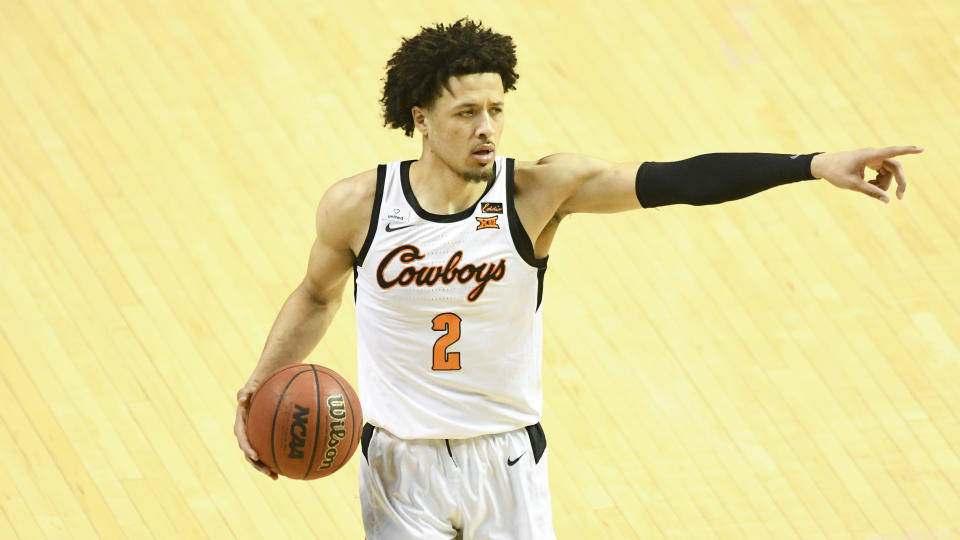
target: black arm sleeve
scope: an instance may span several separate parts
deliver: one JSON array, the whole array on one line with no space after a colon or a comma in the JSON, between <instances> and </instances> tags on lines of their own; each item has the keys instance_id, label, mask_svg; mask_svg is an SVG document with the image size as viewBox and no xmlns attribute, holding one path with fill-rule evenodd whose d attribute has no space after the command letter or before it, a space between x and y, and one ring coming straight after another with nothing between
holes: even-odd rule
<instances>
[{"instance_id":1,"label":"black arm sleeve","mask_svg":"<svg viewBox=\"0 0 960 540\"><path fill-rule=\"evenodd\" d=\"M676 204L705 205L721 203L746 197L775 186L813 178L810 167L814 154L798 155L755 153L711 153L675 162L644 162L639 168L636 178L636 194L641 205L646 208Z\"/></svg>"}]
</instances>

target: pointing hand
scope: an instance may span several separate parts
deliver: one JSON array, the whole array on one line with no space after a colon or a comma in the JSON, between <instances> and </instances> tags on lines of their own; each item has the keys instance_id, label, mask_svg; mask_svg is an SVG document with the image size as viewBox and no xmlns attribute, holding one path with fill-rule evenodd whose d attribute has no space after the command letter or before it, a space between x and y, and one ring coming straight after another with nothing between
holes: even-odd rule
<instances>
[{"instance_id":1,"label":"pointing hand","mask_svg":"<svg viewBox=\"0 0 960 540\"><path fill-rule=\"evenodd\" d=\"M897 198L902 200L906 187L906 178L900 163L892 158L900 155L922 153L924 148L916 146L893 146L884 148L865 148L856 150L815 155L811 164L811 171L814 177L824 179L838 187L861 192L888 204L890 200L886 192L895 178L897 186ZM868 182L865 178L865 167L876 170L876 177Z\"/></svg>"}]
</instances>

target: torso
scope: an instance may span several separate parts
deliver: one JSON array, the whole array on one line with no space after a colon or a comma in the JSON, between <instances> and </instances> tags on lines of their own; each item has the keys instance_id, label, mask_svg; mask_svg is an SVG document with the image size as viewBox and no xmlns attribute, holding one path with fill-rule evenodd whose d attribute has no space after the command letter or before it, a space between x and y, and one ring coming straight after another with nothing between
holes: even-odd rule
<instances>
[{"instance_id":1,"label":"torso","mask_svg":"<svg viewBox=\"0 0 960 540\"><path fill-rule=\"evenodd\" d=\"M541 213L550 206L527 185L525 198L519 198L520 176L514 173L514 161L497 157L497 175L480 198L459 213L444 215L431 214L420 206L409 183L409 162L395 162L381 167L379 183L375 171L362 244L356 245L355 292L358 333L359 391L366 419L402 438L463 438L511 430L538 422L542 403L541 376L542 323L539 309L547 260L536 256L524 219L540 229L539 240L557 228ZM519 215L520 201L526 205L526 219Z\"/></svg>"}]
</instances>

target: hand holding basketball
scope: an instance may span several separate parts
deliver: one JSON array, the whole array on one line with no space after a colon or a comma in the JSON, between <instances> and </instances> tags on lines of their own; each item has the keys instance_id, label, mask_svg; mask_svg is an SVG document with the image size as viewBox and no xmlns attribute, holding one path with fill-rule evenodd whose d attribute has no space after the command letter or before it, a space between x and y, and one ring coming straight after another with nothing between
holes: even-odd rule
<instances>
[{"instance_id":1,"label":"hand holding basketball","mask_svg":"<svg viewBox=\"0 0 960 540\"><path fill-rule=\"evenodd\" d=\"M900 155L922 153L924 148L916 146L895 146L883 148L866 148L842 152L819 154L814 157L811 163L811 171L814 177L824 179L837 187L861 192L885 203L890 202L886 192L895 178L898 187L896 192L898 199L903 199L906 187L906 178L900 163L892 158ZM867 166L877 172L876 178L868 182L864 179Z\"/></svg>"},{"instance_id":2,"label":"hand holding basketball","mask_svg":"<svg viewBox=\"0 0 960 540\"><path fill-rule=\"evenodd\" d=\"M247 420L249 413L249 401L257 386L256 382L246 385L238 391L237 396L238 403L235 424L235 434L237 438L239 446L244 453L245 459L258 470L275 480L279 477L277 474L269 469L259 458L258 453L251 447L247 437L246 426Z\"/></svg>"},{"instance_id":3,"label":"hand holding basketball","mask_svg":"<svg viewBox=\"0 0 960 540\"><path fill-rule=\"evenodd\" d=\"M274 478L280 475L298 479L312 479L324 477L338 470L351 458L359 444L363 416L358 397L350 384L340 375L326 367L310 364L295 364L280 368L269 375L251 391L252 382L238 392L238 410L235 429L239 444L249 462L262 472Z\"/></svg>"}]
</instances>

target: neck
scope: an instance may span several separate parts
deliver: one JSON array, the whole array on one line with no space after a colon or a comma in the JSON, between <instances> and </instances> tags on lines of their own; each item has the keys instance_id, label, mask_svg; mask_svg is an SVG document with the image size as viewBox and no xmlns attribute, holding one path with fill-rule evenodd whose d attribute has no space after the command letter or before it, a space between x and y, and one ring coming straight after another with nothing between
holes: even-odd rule
<instances>
[{"instance_id":1,"label":"neck","mask_svg":"<svg viewBox=\"0 0 960 540\"><path fill-rule=\"evenodd\" d=\"M479 179L466 179L425 148L419 160L411 164L409 172L410 185L414 195L421 207L434 214L446 215L460 212L476 203L488 186L488 181Z\"/></svg>"}]
</instances>

